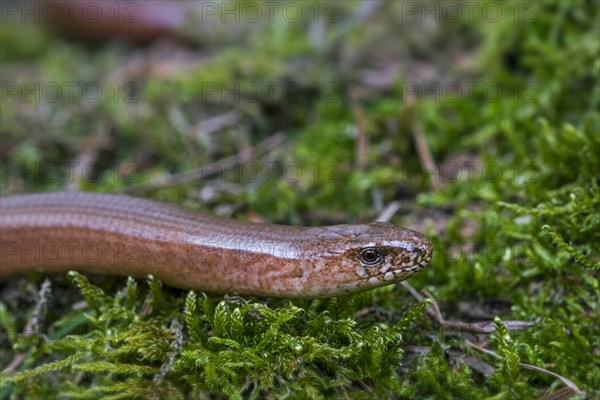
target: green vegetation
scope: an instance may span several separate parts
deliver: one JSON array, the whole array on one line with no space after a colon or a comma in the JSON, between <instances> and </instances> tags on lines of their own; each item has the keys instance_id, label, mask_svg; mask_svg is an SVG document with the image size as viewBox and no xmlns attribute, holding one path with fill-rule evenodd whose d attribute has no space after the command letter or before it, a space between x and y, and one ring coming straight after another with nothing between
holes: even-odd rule
<instances>
[{"instance_id":1,"label":"green vegetation","mask_svg":"<svg viewBox=\"0 0 600 400\"><path fill-rule=\"evenodd\" d=\"M600 397L600 181L600 9L594 1L550 1L542 2L480 2L471 15L427 25L408 18L407 2L384 2L367 17L362 2L338 4L337 23L311 26L313 2L302 3L304 17L297 23L274 22L252 25L253 35L216 35L196 48L161 41L140 48L115 42L94 45L68 40L43 26L3 25L0 38L3 82L0 149L2 193L61 190L70 185L86 190L117 192L136 184L142 195L240 219L257 214L270 221L289 224L326 224L371 221L394 199L402 203L392 222L428 233L437 251L429 267L409 282L417 289L427 289L447 321L489 321L495 332L473 335L440 326L428 312L433 300L417 300L401 285L334 299L287 301L194 293L163 286L156 279L139 280L71 274L52 278L51 295L40 305L35 296L45 277L36 275L2 284L0 294L0 364L3 369L19 359L17 371L2 371L0 398L124 398L396 398L517 399L540 398L566 388L558 376L522 366L528 364L569 379L590 398ZM263 168L259 179L250 179L243 167L198 181L144 191L150 182L217 162L280 131L285 132L285 145L251 162ZM83 178L49 176L47 167L91 159L95 169ZM66 83L98 83L103 94L91 102L80 94L69 99ZM39 84L56 83L65 91L55 102L23 93ZM414 138L422 135L439 171L427 171ZM436 90L411 98L414 87L423 83ZM502 11L492 22L482 10L490 4ZM537 322L533 326L515 333L512 321ZM367 133L368 149L357 150L358 136ZM463 91L456 95L446 83L460 81ZM268 175L265 166L273 162L280 167ZM10 29L23 29L24 35L4 34ZM279 85L273 92L264 89L275 81ZM220 118L218 129L206 125ZM234 89L227 95L214 88Z\"/></svg>"}]
</instances>

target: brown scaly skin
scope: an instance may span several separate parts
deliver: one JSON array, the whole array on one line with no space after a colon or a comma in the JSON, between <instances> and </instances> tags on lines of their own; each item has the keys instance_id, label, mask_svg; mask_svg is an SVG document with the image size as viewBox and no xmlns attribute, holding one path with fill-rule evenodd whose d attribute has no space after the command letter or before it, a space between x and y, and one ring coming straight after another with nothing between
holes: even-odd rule
<instances>
[{"instance_id":1,"label":"brown scaly skin","mask_svg":"<svg viewBox=\"0 0 600 400\"><path fill-rule=\"evenodd\" d=\"M90 193L55 193L2 197L0 203L0 279L38 270L57 273L72 270L140 277L151 274L174 287L212 292L287 298L306 298L329 297L366 290L404 280L424 268L431 259L432 247L428 239L420 233L386 223L376 223L360 225L341 225L309 228L241 222L201 214L163 203L124 196Z\"/></svg>"}]
</instances>

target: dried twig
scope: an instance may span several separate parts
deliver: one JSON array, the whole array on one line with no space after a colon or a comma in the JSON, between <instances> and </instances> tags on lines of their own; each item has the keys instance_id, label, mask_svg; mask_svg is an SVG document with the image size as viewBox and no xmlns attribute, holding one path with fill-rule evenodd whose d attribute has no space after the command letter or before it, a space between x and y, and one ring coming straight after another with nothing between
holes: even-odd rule
<instances>
[{"instance_id":1,"label":"dried twig","mask_svg":"<svg viewBox=\"0 0 600 400\"><path fill-rule=\"evenodd\" d=\"M493 321L470 322L456 321L447 321L443 316L436 301L430 293L425 292L426 297L432 300L431 306L427 308L427 313L434 318L437 323L445 329L450 331L461 332L472 334L483 334L488 335L494 333L496 330ZM509 331L514 332L521 331L539 323L539 320L531 322L514 320L515 321L503 321ZM414 297L419 301L422 301L425 297L420 294L406 281L399 283Z\"/></svg>"},{"instance_id":2,"label":"dried twig","mask_svg":"<svg viewBox=\"0 0 600 400\"><path fill-rule=\"evenodd\" d=\"M170 328L174 336L174 339L171 345L171 350L168 355L168 358L165 363L161 366L159 371L152 381L156 384L160 384L163 380L172 367L175 361L177 354L181 351L183 344L183 335L182 331L183 327L180 321L176 318L171 321Z\"/></svg>"},{"instance_id":3,"label":"dried twig","mask_svg":"<svg viewBox=\"0 0 600 400\"><path fill-rule=\"evenodd\" d=\"M72 178L68 180L66 188L67 191L80 191L82 182L96 179L95 177L89 175L97 171L91 170L90 169L97 160L98 154L101 150L107 148L110 144L110 139L108 135L109 126L106 123L98 124L97 130L98 132L86 140L85 144L80 148L72 164L74 167L74 172Z\"/></svg>"},{"instance_id":4,"label":"dried twig","mask_svg":"<svg viewBox=\"0 0 600 400\"><path fill-rule=\"evenodd\" d=\"M43 320L46 313L46 305L51 292L51 282L47 277L43 282L38 293L38 299L35 308L31 317L28 321L22 332L23 336L26 337L32 336L35 334L39 334L41 322ZM4 370L2 374L14 372L24 360L27 354L23 353L16 353L8 366Z\"/></svg>"},{"instance_id":5,"label":"dried twig","mask_svg":"<svg viewBox=\"0 0 600 400\"><path fill-rule=\"evenodd\" d=\"M566 387L558 390L550 394L546 394L539 398L538 400L567 400L571 399L576 392L570 387Z\"/></svg>"},{"instance_id":6,"label":"dried twig","mask_svg":"<svg viewBox=\"0 0 600 400\"><path fill-rule=\"evenodd\" d=\"M393 201L389 203L379 215L376 219L375 221L380 222L389 222L391 219L401 207L401 202L399 201Z\"/></svg>"},{"instance_id":7,"label":"dried twig","mask_svg":"<svg viewBox=\"0 0 600 400\"><path fill-rule=\"evenodd\" d=\"M430 149L426 141L421 125L420 121L414 118L412 125L412 130L413 138L416 150L422 165L423 170L429 173L434 173L431 182L432 188L435 192L441 188L441 184L438 178L437 167L435 163Z\"/></svg>"},{"instance_id":8,"label":"dried twig","mask_svg":"<svg viewBox=\"0 0 600 400\"><path fill-rule=\"evenodd\" d=\"M439 176L437 167L435 163L430 149L425 139L425 136L419 119L414 116L414 112L409 112L411 120L412 135L417 153L421 162L422 169L428 173L434 173L433 178L431 181L432 189L435 191L439 190L441 186L438 176ZM414 111L415 107L414 106L416 102L415 96L411 94L407 96L407 106L410 111Z\"/></svg>"},{"instance_id":9,"label":"dried twig","mask_svg":"<svg viewBox=\"0 0 600 400\"><path fill-rule=\"evenodd\" d=\"M203 166L193 170L173 175L148 183L130 186L124 189L124 193L141 193L186 184L195 181L199 181L233 168L247 163L263 154L273 150L281 145L285 139L283 133L278 132L255 146L241 151L234 155L215 162L220 167L216 169L208 169Z\"/></svg>"},{"instance_id":10,"label":"dried twig","mask_svg":"<svg viewBox=\"0 0 600 400\"><path fill-rule=\"evenodd\" d=\"M364 110L362 106L356 98L356 94L350 93L351 102L350 103L351 108L357 128L356 149L356 167L360 169L365 167L367 164L367 160L369 145L366 129L366 118Z\"/></svg>"},{"instance_id":11,"label":"dried twig","mask_svg":"<svg viewBox=\"0 0 600 400\"><path fill-rule=\"evenodd\" d=\"M542 373L551 376L556 379L558 379L562 382L569 388L573 391L573 393L579 396L584 396L585 392L581 391L574 383L567 378L546 369L529 364L523 363L519 363L519 366L523 369ZM491 350L486 349L467 340L465 343L474 349L489 355L497 359L501 358L497 353Z\"/></svg>"},{"instance_id":12,"label":"dried twig","mask_svg":"<svg viewBox=\"0 0 600 400\"><path fill-rule=\"evenodd\" d=\"M427 312L445 329L470 333L475 334L490 334L495 332L495 326L489 321L470 323L459 321L445 321L436 302L432 295L426 292L426 296L432 300L431 307L427 307ZM580 396L584 396L585 392L581 391L572 381L560 375L537 366L519 362L519 366L524 369L543 373L558 379L568 387L568 391L564 389L553 393L552 395L542 397L540 400L560 400L565 399L574 394ZM508 330L512 332L526 329L538 323L539 321L530 322L524 321L503 321ZM489 355L497 359L501 359L499 355L493 351L486 349L465 339L465 343L474 349ZM419 302L425 298L418 291L407 282L401 282L401 285L407 289ZM492 371L487 366L465 358L463 361L475 369L483 371Z\"/></svg>"}]
</instances>

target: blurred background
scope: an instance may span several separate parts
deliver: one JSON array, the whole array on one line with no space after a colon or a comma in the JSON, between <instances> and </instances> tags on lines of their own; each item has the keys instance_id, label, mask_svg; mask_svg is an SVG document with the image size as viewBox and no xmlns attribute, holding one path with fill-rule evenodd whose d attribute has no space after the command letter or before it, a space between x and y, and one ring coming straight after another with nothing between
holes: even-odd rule
<instances>
[{"instance_id":1,"label":"blurred background","mask_svg":"<svg viewBox=\"0 0 600 400\"><path fill-rule=\"evenodd\" d=\"M99 191L149 197L232 218L301 225L367 222L380 218L429 234L437 248L431 266L409 282L432 293L449 320L544 320L505 353L493 372L460 362L438 345L461 348L459 341L441 335L431 341L432 322L422 317L409 342L433 349L431 354L406 361L402 351L389 351L399 358L378 363L382 367L392 364L403 371L379 379L375 365L360 379L351 374L362 362L340 374L348 379L328 386L317 380L301 383L317 393L357 396L371 393L398 398L418 396L477 398L537 398L562 386L553 377L515 373L519 361L549 366L597 395L600 379L598 364L598 297L597 272L600 243L600 193L597 177L600 170L599 89L600 52L599 4L595 1L307 1L273 2L219 1L1 1L0 59L1 65L0 162L1 194L66 190ZM360 305L383 312L356 318L357 327L395 326L413 298L399 286L357 296L339 318L355 317ZM3 324L23 327L42 278L35 276L2 285ZM80 296L77 288L60 278L57 284L65 294L53 307L65 310ZM224 391L198 383L200 393L250 395L248 387L234 379ZM257 378L252 394L275 393L294 379L284 377L262 391L264 382ZM3 345L2 367L10 363L20 339L8 337ZM111 278L97 281L113 294L125 281ZM168 294L167 307L180 309L183 293ZM44 359L31 355L34 367Z\"/></svg>"},{"instance_id":2,"label":"blurred background","mask_svg":"<svg viewBox=\"0 0 600 400\"><path fill-rule=\"evenodd\" d=\"M332 222L373 219L391 200L412 201L418 193L481 174L484 162L495 162L520 147L526 151L531 134L540 132L537 121L583 123L598 104L597 90L580 97L577 91L593 88L596 76L592 69L597 43L592 32L580 41L566 26L592 26L593 17L583 6L573 7L555 2L476 3L396 2L373 1L272 3L191 1L173 2L6 2L2 2L2 156L4 193L57 189L112 191L135 190L149 192L156 182L174 183L168 190L152 190L149 196L183 197L245 208L291 223L309 222L314 211ZM247 150L280 132L283 140L268 141L263 155L250 155ZM219 164L221 159L238 154L240 167L230 169ZM200 169L208 177L191 176L180 183L173 175ZM511 137L497 134L506 129L519 131Z\"/></svg>"}]
</instances>

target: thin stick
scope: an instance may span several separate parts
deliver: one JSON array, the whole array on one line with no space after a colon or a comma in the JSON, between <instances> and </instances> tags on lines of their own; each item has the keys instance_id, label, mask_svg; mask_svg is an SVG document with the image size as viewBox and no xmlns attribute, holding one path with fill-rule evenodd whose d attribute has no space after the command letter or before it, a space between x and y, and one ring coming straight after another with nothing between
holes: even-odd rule
<instances>
[{"instance_id":1,"label":"thin stick","mask_svg":"<svg viewBox=\"0 0 600 400\"><path fill-rule=\"evenodd\" d=\"M409 116L411 121L412 132L414 144L421 163L422 169L427 173L434 173L433 178L431 181L432 188L435 192L441 188L441 183L438 178L439 177L438 170L429 147L426 141L420 121L414 114L416 109L415 105L416 101L414 95L409 94L406 101L409 112Z\"/></svg>"},{"instance_id":2,"label":"thin stick","mask_svg":"<svg viewBox=\"0 0 600 400\"><path fill-rule=\"evenodd\" d=\"M432 188L435 192L441 188L441 183L438 178L439 176L438 171L431 152L424 135L420 121L413 117L414 119L412 125L413 138L418 155L422 165L423 170L428 173L434 173L431 182Z\"/></svg>"},{"instance_id":3,"label":"thin stick","mask_svg":"<svg viewBox=\"0 0 600 400\"><path fill-rule=\"evenodd\" d=\"M163 179L160 179L153 182L130 186L124 189L123 192L128 193L142 193L156 190L185 184L196 181L200 181L206 178L247 163L265 153L267 153L280 146L284 140L284 133L278 132L253 147L243 150L232 156L227 157L214 163L220 166L215 169L208 169L203 166L193 170L171 175Z\"/></svg>"},{"instance_id":4,"label":"thin stick","mask_svg":"<svg viewBox=\"0 0 600 400\"><path fill-rule=\"evenodd\" d=\"M173 334L174 338L171 344L171 350L168 354L168 357L166 361L160 368L158 374L154 377L153 382L158 385L162 382L167 374L171 369L179 352L180 352L183 345L183 332L182 334L183 327L180 321L176 318L171 321L170 328Z\"/></svg>"},{"instance_id":5,"label":"thin stick","mask_svg":"<svg viewBox=\"0 0 600 400\"><path fill-rule=\"evenodd\" d=\"M437 322L445 328L455 329L472 333L482 333L489 334L495 332L495 328L490 328L489 322L477 323L466 323L458 321L445 321L435 300L430 294L426 294L433 302L432 307L428 307L427 312L432 315ZM524 369L542 373L558 379L571 389L578 396L584 396L585 392L581 391L574 383L567 378L537 366L519 362L519 366ZM501 357L495 352L484 348L473 343L465 339L465 343L476 350L492 356L497 359ZM536 323L521 321L504 321L505 325L511 330L505 322L511 322L513 326L513 330L521 330L527 328ZM417 292L408 282L401 282L401 285L407 289L419 302L425 298Z\"/></svg>"},{"instance_id":6,"label":"thin stick","mask_svg":"<svg viewBox=\"0 0 600 400\"><path fill-rule=\"evenodd\" d=\"M32 336L35 334L40 334L40 325L46 314L47 302L51 292L51 282L47 277L43 282L38 293L38 299L36 303L36 306L31 316L22 332L24 337ZM26 354L21 352L15 354L8 366L4 369L3 373L12 373L17 369L26 358Z\"/></svg>"},{"instance_id":7,"label":"thin stick","mask_svg":"<svg viewBox=\"0 0 600 400\"><path fill-rule=\"evenodd\" d=\"M366 118L364 110L362 106L356 98L357 96L351 93L350 96L351 99L350 104L357 128L356 149L356 166L360 169L365 167L367 163L367 160L369 145L366 129Z\"/></svg>"},{"instance_id":8,"label":"thin stick","mask_svg":"<svg viewBox=\"0 0 600 400\"><path fill-rule=\"evenodd\" d=\"M457 332L463 332L473 334L483 334L488 335L494 333L496 330L492 321L469 322L445 320L435 299L430 293L425 292L426 297L432 300L431 306L427 308L426 312L433 317L436 322L446 330ZM511 332L515 332L524 330L539 323L539 319L532 322L526 321L510 320L512 321L503 321L507 328ZM414 297L421 302L425 297L420 294L409 282L404 281L400 283Z\"/></svg>"},{"instance_id":9,"label":"thin stick","mask_svg":"<svg viewBox=\"0 0 600 400\"><path fill-rule=\"evenodd\" d=\"M579 396L584 396L585 392L581 391L574 383L567 378L550 371L543 368L528 364L523 363L519 363L519 366L524 369L542 373L554 377L552 378L558 379L562 382L572 390ZM497 359L502 359L496 352L486 349L475 344L467 340L466 342L469 346L478 351L482 352L491 356Z\"/></svg>"},{"instance_id":10,"label":"thin stick","mask_svg":"<svg viewBox=\"0 0 600 400\"><path fill-rule=\"evenodd\" d=\"M377 222L389 222L389 221L396 213L400 208L401 206L401 202L399 201L393 201L388 204L375 220Z\"/></svg>"}]
</instances>

